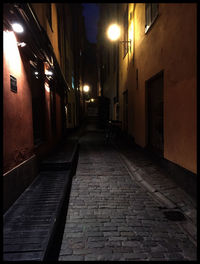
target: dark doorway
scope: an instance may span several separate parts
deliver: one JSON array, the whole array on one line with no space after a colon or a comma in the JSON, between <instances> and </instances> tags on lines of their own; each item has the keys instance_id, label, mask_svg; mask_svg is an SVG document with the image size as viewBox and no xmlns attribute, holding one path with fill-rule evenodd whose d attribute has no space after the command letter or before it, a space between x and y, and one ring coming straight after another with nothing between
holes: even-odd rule
<instances>
[{"instance_id":1,"label":"dark doorway","mask_svg":"<svg viewBox=\"0 0 200 264\"><path fill-rule=\"evenodd\" d=\"M123 92L123 130L126 132L128 132L128 90L127 90Z\"/></svg>"},{"instance_id":2,"label":"dark doorway","mask_svg":"<svg viewBox=\"0 0 200 264\"><path fill-rule=\"evenodd\" d=\"M163 71L162 71L150 79L146 82L147 92L147 108L148 112L147 114L148 122L148 147L155 152L160 155L163 156L164 145L163 124Z\"/></svg>"}]
</instances>

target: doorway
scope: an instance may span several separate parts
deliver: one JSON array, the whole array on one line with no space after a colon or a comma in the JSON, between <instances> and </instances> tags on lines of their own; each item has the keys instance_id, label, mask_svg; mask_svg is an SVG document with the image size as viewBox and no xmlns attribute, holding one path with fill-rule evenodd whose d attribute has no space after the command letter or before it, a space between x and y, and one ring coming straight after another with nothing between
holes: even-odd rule
<instances>
[{"instance_id":1,"label":"doorway","mask_svg":"<svg viewBox=\"0 0 200 264\"><path fill-rule=\"evenodd\" d=\"M123 92L123 130L126 132L128 132L128 90L127 90Z\"/></svg>"},{"instance_id":2,"label":"doorway","mask_svg":"<svg viewBox=\"0 0 200 264\"><path fill-rule=\"evenodd\" d=\"M163 71L161 71L146 82L147 102L147 116L148 130L147 134L148 136L147 145L151 150L155 152L161 156L163 156L164 148L164 140L163 119L163 79L164 75Z\"/></svg>"}]
</instances>

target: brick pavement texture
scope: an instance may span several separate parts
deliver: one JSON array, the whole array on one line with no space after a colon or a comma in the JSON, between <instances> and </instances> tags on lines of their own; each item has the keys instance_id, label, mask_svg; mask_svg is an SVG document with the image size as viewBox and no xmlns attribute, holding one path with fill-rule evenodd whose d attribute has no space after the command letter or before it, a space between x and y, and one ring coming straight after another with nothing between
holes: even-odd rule
<instances>
[{"instance_id":1,"label":"brick pavement texture","mask_svg":"<svg viewBox=\"0 0 200 264\"><path fill-rule=\"evenodd\" d=\"M87 132L80 140L80 151L78 164L76 173L73 179L67 215L59 257L59 261L88 261L92 260L96 261L100 260L131 261L153 260L170 261L196 260L197 248L185 231L180 226L178 222L170 221L167 219L160 208L160 204L143 188L133 178L122 161L117 151L110 145L105 145L104 140L101 133Z\"/></svg>"}]
</instances>

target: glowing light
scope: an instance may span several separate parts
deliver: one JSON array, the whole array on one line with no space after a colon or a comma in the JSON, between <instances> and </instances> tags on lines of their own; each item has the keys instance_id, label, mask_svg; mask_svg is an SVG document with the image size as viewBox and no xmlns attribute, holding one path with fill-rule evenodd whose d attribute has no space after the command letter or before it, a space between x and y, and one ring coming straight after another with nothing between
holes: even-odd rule
<instances>
[{"instance_id":1,"label":"glowing light","mask_svg":"<svg viewBox=\"0 0 200 264\"><path fill-rule=\"evenodd\" d=\"M90 89L88 85L84 85L83 90L85 92L89 92L89 88Z\"/></svg>"},{"instance_id":2,"label":"glowing light","mask_svg":"<svg viewBox=\"0 0 200 264\"><path fill-rule=\"evenodd\" d=\"M12 74L17 77L19 77L21 73L22 69L21 59L17 43L16 37L13 31L4 31L3 34L3 47L5 63L6 63L11 73Z\"/></svg>"},{"instance_id":3,"label":"glowing light","mask_svg":"<svg viewBox=\"0 0 200 264\"><path fill-rule=\"evenodd\" d=\"M12 26L13 30L17 33L22 33L24 31L23 27L19 24L17 23L16 23L12 24Z\"/></svg>"},{"instance_id":4,"label":"glowing light","mask_svg":"<svg viewBox=\"0 0 200 264\"><path fill-rule=\"evenodd\" d=\"M45 75L50 76L54 75L53 74L53 72L48 70L45 70Z\"/></svg>"},{"instance_id":5,"label":"glowing light","mask_svg":"<svg viewBox=\"0 0 200 264\"><path fill-rule=\"evenodd\" d=\"M111 41L115 41L119 39L120 35L120 28L117 24L113 24L111 25L110 25L107 31L107 35L108 37Z\"/></svg>"},{"instance_id":6,"label":"glowing light","mask_svg":"<svg viewBox=\"0 0 200 264\"><path fill-rule=\"evenodd\" d=\"M95 99L91 98L91 102L94 102L94 100Z\"/></svg>"},{"instance_id":7,"label":"glowing light","mask_svg":"<svg viewBox=\"0 0 200 264\"><path fill-rule=\"evenodd\" d=\"M26 43L24 42L20 42L22 43L18 43L16 44L20 47L25 47L26 45Z\"/></svg>"},{"instance_id":8,"label":"glowing light","mask_svg":"<svg viewBox=\"0 0 200 264\"><path fill-rule=\"evenodd\" d=\"M35 70L35 75L38 75L40 73L36 71Z\"/></svg>"},{"instance_id":9,"label":"glowing light","mask_svg":"<svg viewBox=\"0 0 200 264\"><path fill-rule=\"evenodd\" d=\"M45 90L49 93L50 92L50 88L48 83L45 82Z\"/></svg>"}]
</instances>

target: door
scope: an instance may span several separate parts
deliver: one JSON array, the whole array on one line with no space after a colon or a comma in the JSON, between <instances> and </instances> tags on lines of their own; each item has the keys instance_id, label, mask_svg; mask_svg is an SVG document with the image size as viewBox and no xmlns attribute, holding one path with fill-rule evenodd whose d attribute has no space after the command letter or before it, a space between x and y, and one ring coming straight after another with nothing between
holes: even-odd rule
<instances>
[{"instance_id":1,"label":"door","mask_svg":"<svg viewBox=\"0 0 200 264\"><path fill-rule=\"evenodd\" d=\"M126 90L123 94L123 130L126 132L128 132L128 90Z\"/></svg>"},{"instance_id":2,"label":"door","mask_svg":"<svg viewBox=\"0 0 200 264\"><path fill-rule=\"evenodd\" d=\"M148 144L150 148L162 156L163 156L164 143L163 126L163 70L162 72L158 74L149 80L147 81L148 107Z\"/></svg>"}]
</instances>

